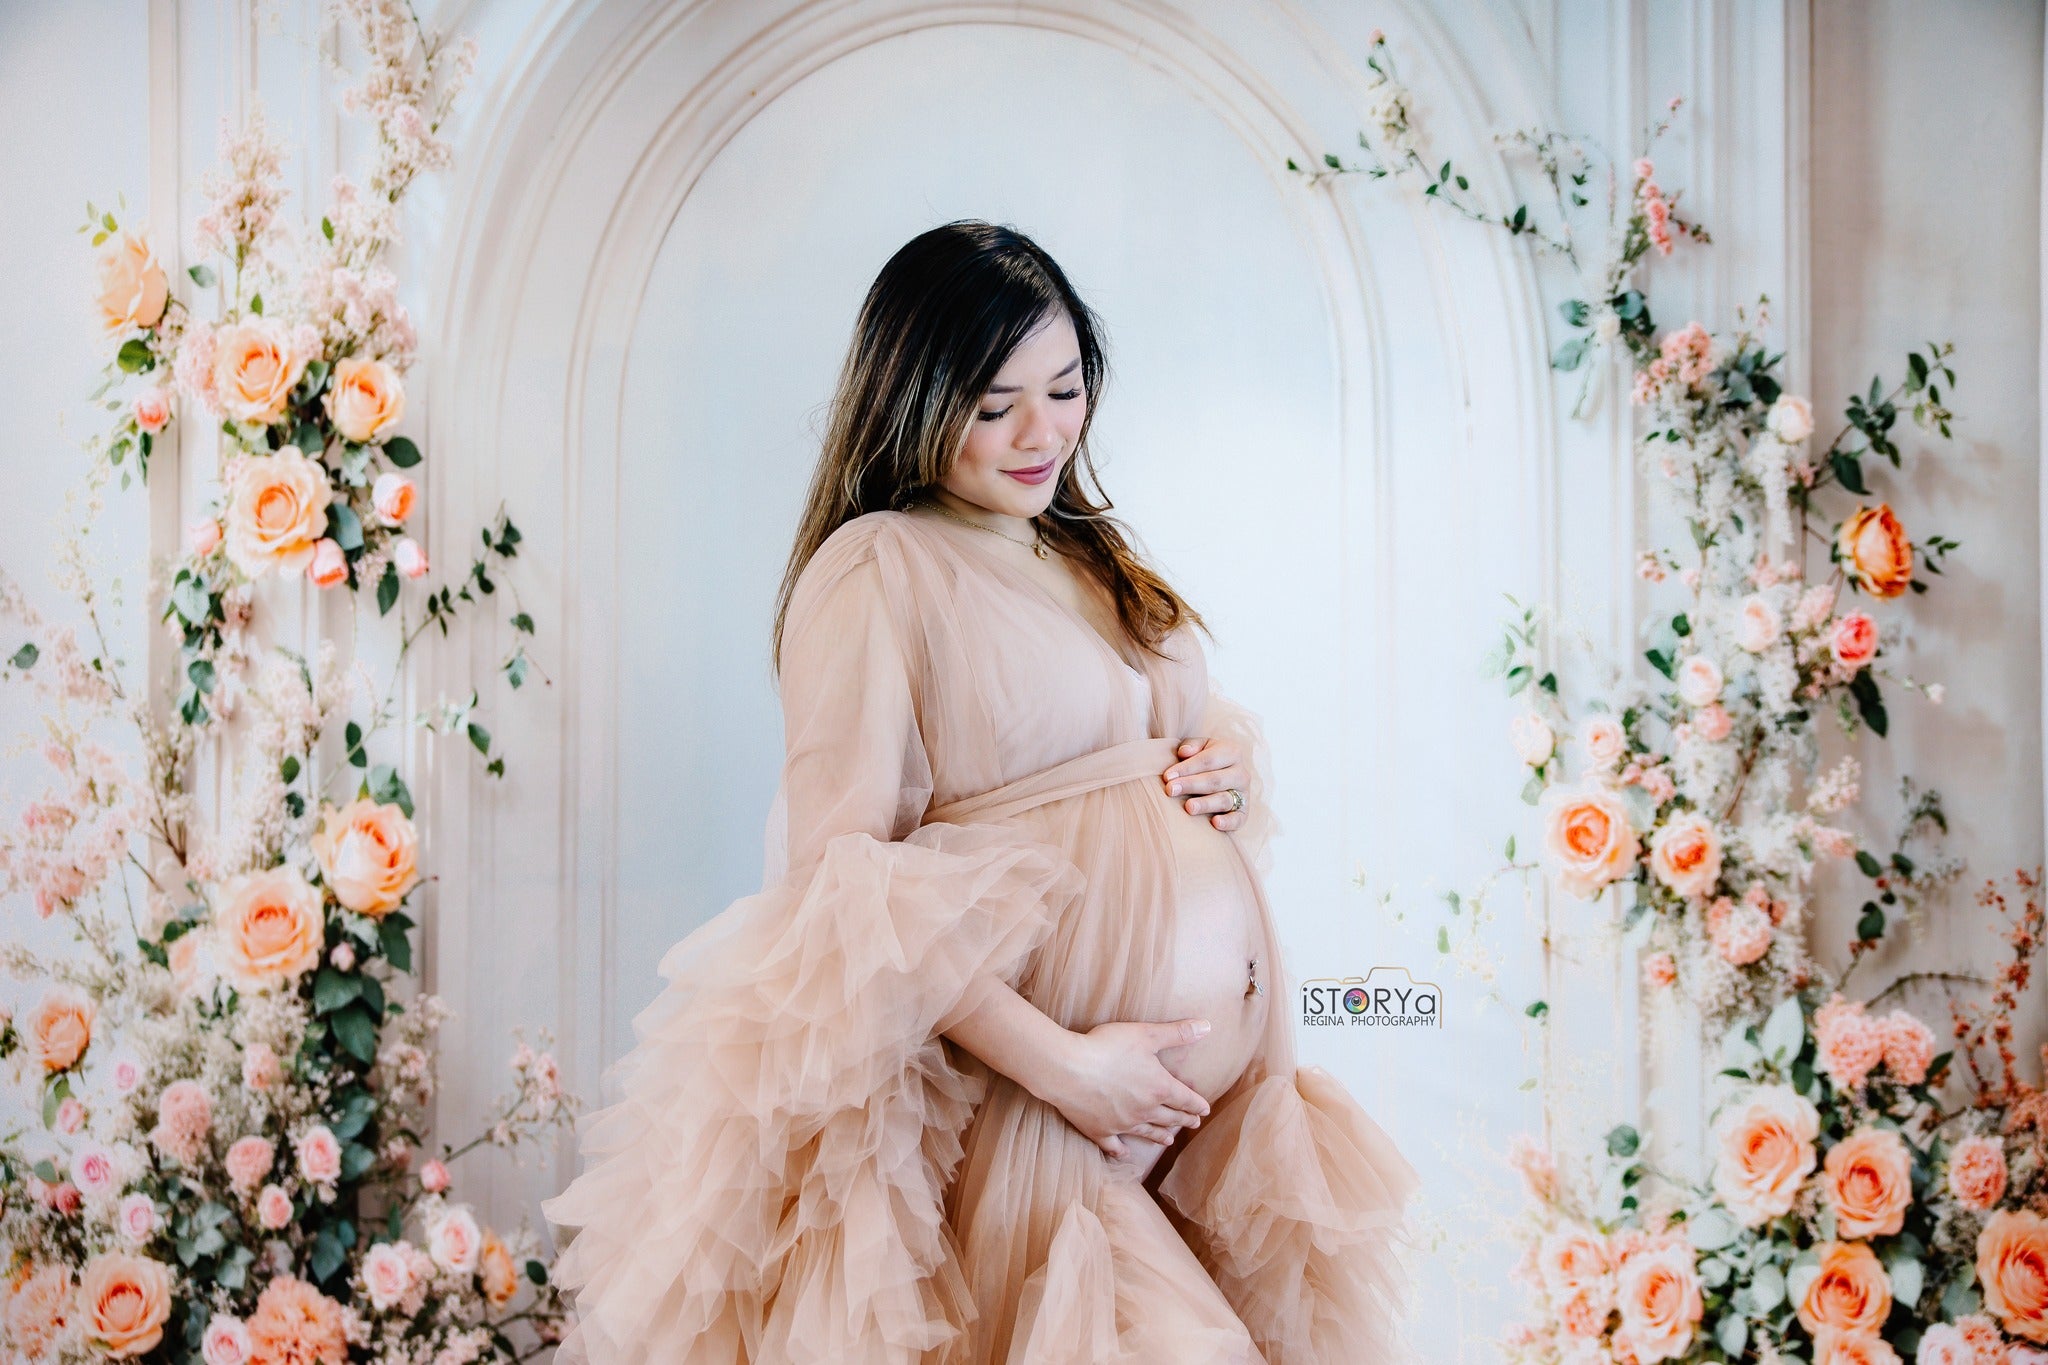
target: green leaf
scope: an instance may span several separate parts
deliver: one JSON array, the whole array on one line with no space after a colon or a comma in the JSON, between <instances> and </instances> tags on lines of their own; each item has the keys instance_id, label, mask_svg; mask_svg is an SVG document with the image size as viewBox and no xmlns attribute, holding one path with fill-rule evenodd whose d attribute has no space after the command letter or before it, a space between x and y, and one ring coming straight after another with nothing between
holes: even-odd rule
<instances>
[{"instance_id":1,"label":"green leaf","mask_svg":"<svg viewBox=\"0 0 2048 1365\"><path fill-rule=\"evenodd\" d=\"M375 1060L378 1027L360 1001L354 1001L329 1017L336 1038L350 1054L366 1064Z\"/></svg>"},{"instance_id":2,"label":"green leaf","mask_svg":"<svg viewBox=\"0 0 2048 1365\"><path fill-rule=\"evenodd\" d=\"M1858 921L1856 931L1859 939L1872 940L1880 938L1884 932L1886 920L1882 908L1873 902L1865 902Z\"/></svg>"},{"instance_id":3,"label":"green leaf","mask_svg":"<svg viewBox=\"0 0 2048 1365\"><path fill-rule=\"evenodd\" d=\"M335 232L332 222L328 217L323 216L320 223L323 236L327 241L332 242L334 238Z\"/></svg>"},{"instance_id":4,"label":"green leaf","mask_svg":"<svg viewBox=\"0 0 2048 1365\"><path fill-rule=\"evenodd\" d=\"M340 1180L352 1183L370 1169L376 1159L374 1149L361 1144L351 1143L343 1147Z\"/></svg>"},{"instance_id":5,"label":"green leaf","mask_svg":"<svg viewBox=\"0 0 2048 1365\"><path fill-rule=\"evenodd\" d=\"M322 965L316 975L314 986L314 1003L317 1014L330 1014L357 1000L362 993L364 978L354 973L344 974L330 965Z\"/></svg>"},{"instance_id":6,"label":"green leaf","mask_svg":"<svg viewBox=\"0 0 2048 1365\"><path fill-rule=\"evenodd\" d=\"M1607 1153L1611 1156L1619 1158L1633 1157L1638 1152L1640 1145L1640 1135L1632 1125L1622 1124L1613 1128L1606 1134L1605 1143Z\"/></svg>"},{"instance_id":7,"label":"green leaf","mask_svg":"<svg viewBox=\"0 0 2048 1365\"><path fill-rule=\"evenodd\" d=\"M400 580L394 564L387 563L378 583L377 590L377 602L380 616L387 614L398 599L400 588Z\"/></svg>"},{"instance_id":8,"label":"green leaf","mask_svg":"<svg viewBox=\"0 0 2048 1365\"><path fill-rule=\"evenodd\" d=\"M212 287L216 282L215 272L208 266L202 263L191 266L187 271L188 275L196 285L202 288Z\"/></svg>"},{"instance_id":9,"label":"green leaf","mask_svg":"<svg viewBox=\"0 0 2048 1365\"><path fill-rule=\"evenodd\" d=\"M213 664L205 659L195 659L187 666L187 675L195 688L202 693L212 693L215 683L215 672Z\"/></svg>"},{"instance_id":10,"label":"green leaf","mask_svg":"<svg viewBox=\"0 0 2048 1365\"><path fill-rule=\"evenodd\" d=\"M409 820L414 814L412 798L406 785L391 765L379 765L368 774L372 796L381 804L397 804Z\"/></svg>"},{"instance_id":11,"label":"green leaf","mask_svg":"<svg viewBox=\"0 0 2048 1365\"><path fill-rule=\"evenodd\" d=\"M411 968L411 952L405 926L394 922L394 916L387 916L377 927L384 956L396 970L409 972Z\"/></svg>"},{"instance_id":12,"label":"green leaf","mask_svg":"<svg viewBox=\"0 0 2048 1365\"><path fill-rule=\"evenodd\" d=\"M1856 853L1855 858L1859 869L1869 878L1876 879L1883 875L1883 867L1875 857L1866 850L1859 849Z\"/></svg>"},{"instance_id":13,"label":"green leaf","mask_svg":"<svg viewBox=\"0 0 2048 1365\"><path fill-rule=\"evenodd\" d=\"M481 753L488 754L490 745L490 736L488 731L480 725L474 722L469 722L466 727L467 733L474 747Z\"/></svg>"},{"instance_id":14,"label":"green leaf","mask_svg":"<svg viewBox=\"0 0 2048 1365\"><path fill-rule=\"evenodd\" d=\"M1655 668L1668 679L1675 678L1675 666L1672 658L1661 650L1651 650L1646 652L1645 657L1651 664Z\"/></svg>"},{"instance_id":15,"label":"green leaf","mask_svg":"<svg viewBox=\"0 0 2048 1365\"><path fill-rule=\"evenodd\" d=\"M1777 1066L1786 1067L1801 1050L1805 1036L1805 1023L1800 1002L1796 995L1788 995L1773 1009L1762 1030L1759 1045L1766 1056Z\"/></svg>"},{"instance_id":16,"label":"green leaf","mask_svg":"<svg viewBox=\"0 0 2048 1365\"><path fill-rule=\"evenodd\" d=\"M1887 733L1888 719L1877 684L1868 668L1856 673L1850 682L1849 687L1864 721L1872 731L1881 737Z\"/></svg>"},{"instance_id":17,"label":"green leaf","mask_svg":"<svg viewBox=\"0 0 2048 1365\"><path fill-rule=\"evenodd\" d=\"M515 630L532 635L535 629L533 621L529 614L523 611L516 614L511 618L510 623Z\"/></svg>"},{"instance_id":18,"label":"green leaf","mask_svg":"<svg viewBox=\"0 0 2048 1365\"><path fill-rule=\"evenodd\" d=\"M287 784L295 780L301 769L300 760L294 755L286 755L280 766L280 776L282 781Z\"/></svg>"},{"instance_id":19,"label":"green leaf","mask_svg":"<svg viewBox=\"0 0 2048 1365\"><path fill-rule=\"evenodd\" d=\"M193 577L187 577L174 588L172 595L172 605L182 619L192 626L202 626L212 618L212 598L203 581Z\"/></svg>"},{"instance_id":20,"label":"green leaf","mask_svg":"<svg viewBox=\"0 0 2048 1365\"><path fill-rule=\"evenodd\" d=\"M547 1281L547 1269L541 1261L530 1258L525 1264L525 1272L528 1279L535 1285L545 1285Z\"/></svg>"},{"instance_id":21,"label":"green leaf","mask_svg":"<svg viewBox=\"0 0 2048 1365\"><path fill-rule=\"evenodd\" d=\"M140 373L153 367L156 362L147 342L140 338L131 338L118 349L116 360L120 368L127 373Z\"/></svg>"},{"instance_id":22,"label":"green leaf","mask_svg":"<svg viewBox=\"0 0 2048 1365\"><path fill-rule=\"evenodd\" d=\"M1859 461L1855 457L1839 450L1830 455L1830 466L1844 489L1853 494L1864 495L1869 492L1862 479Z\"/></svg>"},{"instance_id":23,"label":"green leaf","mask_svg":"<svg viewBox=\"0 0 2048 1365\"><path fill-rule=\"evenodd\" d=\"M1549 1011L1548 1002L1540 999L1531 1002L1525 1009L1525 1015L1532 1018L1542 1019L1546 1017Z\"/></svg>"},{"instance_id":24,"label":"green leaf","mask_svg":"<svg viewBox=\"0 0 2048 1365\"><path fill-rule=\"evenodd\" d=\"M1554 351L1551 362L1553 368L1560 371L1574 371L1583 363L1589 349L1591 341L1590 336L1580 336L1560 344Z\"/></svg>"},{"instance_id":25,"label":"green leaf","mask_svg":"<svg viewBox=\"0 0 2048 1365\"><path fill-rule=\"evenodd\" d=\"M1748 1320L1740 1314L1732 1312L1721 1317L1714 1330L1715 1339L1731 1360L1742 1360L1748 1336Z\"/></svg>"},{"instance_id":26,"label":"green leaf","mask_svg":"<svg viewBox=\"0 0 2048 1365\"><path fill-rule=\"evenodd\" d=\"M1741 1230L1726 1210L1713 1206L1696 1218L1689 1219L1685 1225L1689 1240L1700 1250L1711 1251L1730 1245L1739 1239Z\"/></svg>"},{"instance_id":27,"label":"green leaf","mask_svg":"<svg viewBox=\"0 0 2048 1365\"><path fill-rule=\"evenodd\" d=\"M317 1282L324 1282L333 1276L347 1261L347 1251L332 1229L323 1228L315 1239L311 1250L310 1265Z\"/></svg>"},{"instance_id":28,"label":"green leaf","mask_svg":"<svg viewBox=\"0 0 2048 1365\"><path fill-rule=\"evenodd\" d=\"M337 501L329 504L327 535L334 539L344 552L359 550L363 547L363 532L360 520L353 508L345 502Z\"/></svg>"},{"instance_id":29,"label":"green leaf","mask_svg":"<svg viewBox=\"0 0 2048 1365\"><path fill-rule=\"evenodd\" d=\"M409 438L402 436L395 436L386 442L383 447L385 456L394 467L401 469L412 468L421 462L422 456L416 444Z\"/></svg>"},{"instance_id":30,"label":"green leaf","mask_svg":"<svg viewBox=\"0 0 2048 1365\"><path fill-rule=\"evenodd\" d=\"M39 649L32 641L20 647L9 659L10 666L18 670L25 671L33 667L39 658Z\"/></svg>"},{"instance_id":31,"label":"green leaf","mask_svg":"<svg viewBox=\"0 0 2048 1365\"><path fill-rule=\"evenodd\" d=\"M1924 1286L1924 1269L1920 1260L1913 1256L1894 1253L1885 1263L1895 1303L1908 1308L1918 1303Z\"/></svg>"},{"instance_id":32,"label":"green leaf","mask_svg":"<svg viewBox=\"0 0 2048 1365\"><path fill-rule=\"evenodd\" d=\"M263 312L263 301L260 293L252 295L249 305L249 310L253 315L261 316Z\"/></svg>"}]
</instances>

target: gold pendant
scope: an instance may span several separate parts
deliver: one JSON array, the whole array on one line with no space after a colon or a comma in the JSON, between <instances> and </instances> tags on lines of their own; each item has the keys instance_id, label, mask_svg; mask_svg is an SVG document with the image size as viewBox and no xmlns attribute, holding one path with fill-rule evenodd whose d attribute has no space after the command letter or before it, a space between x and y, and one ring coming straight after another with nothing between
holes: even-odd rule
<instances>
[{"instance_id":1,"label":"gold pendant","mask_svg":"<svg viewBox=\"0 0 2048 1365\"><path fill-rule=\"evenodd\" d=\"M1038 540L1033 543L1032 547L1035 556L1042 560L1048 559L1048 551L1044 540Z\"/></svg>"}]
</instances>

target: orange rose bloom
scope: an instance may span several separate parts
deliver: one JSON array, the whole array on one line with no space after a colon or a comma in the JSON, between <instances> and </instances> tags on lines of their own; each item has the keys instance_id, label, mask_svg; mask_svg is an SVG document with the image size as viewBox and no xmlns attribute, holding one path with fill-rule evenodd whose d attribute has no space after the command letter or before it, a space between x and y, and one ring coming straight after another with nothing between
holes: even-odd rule
<instances>
[{"instance_id":1,"label":"orange rose bloom","mask_svg":"<svg viewBox=\"0 0 2048 1365\"><path fill-rule=\"evenodd\" d=\"M103 327L109 333L119 333L130 329L154 327L161 319L168 303L168 286L164 271L143 238L124 233L100 255L98 262L99 295L97 300Z\"/></svg>"},{"instance_id":2,"label":"orange rose bloom","mask_svg":"<svg viewBox=\"0 0 2048 1365\"><path fill-rule=\"evenodd\" d=\"M481 1246L477 1271L484 1296L495 1306L503 1307L517 1295L519 1284L518 1273L506 1243L493 1231L486 1233Z\"/></svg>"},{"instance_id":3,"label":"orange rose bloom","mask_svg":"<svg viewBox=\"0 0 2048 1365\"><path fill-rule=\"evenodd\" d=\"M350 441L365 445L376 441L400 420L404 411L404 390L396 372L382 360L351 356L338 362L323 401L338 432Z\"/></svg>"},{"instance_id":4,"label":"orange rose bloom","mask_svg":"<svg viewBox=\"0 0 2048 1365\"><path fill-rule=\"evenodd\" d=\"M251 579L271 569L287 574L303 573L314 559L318 542L325 536L332 491L324 468L294 447L286 446L268 456L242 456L229 477L230 494L225 535L227 557Z\"/></svg>"},{"instance_id":5,"label":"orange rose bloom","mask_svg":"<svg viewBox=\"0 0 2048 1365\"><path fill-rule=\"evenodd\" d=\"M324 928L320 895L293 866L283 865L266 871L237 877L226 885L216 919L221 939L220 948L226 973L243 989L259 989L294 980L317 965L323 952Z\"/></svg>"},{"instance_id":6,"label":"orange rose bloom","mask_svg":"<svg viewBox=\"0 0 2048 1365\"><path fill-rule=\"evenodd\" d=\"M91 998L72 987L58 986L47 992L28 1021L28 1033L34 1052L46 1072L55 1073L69 1069L82 1058L90 1044L96 1007Z\"/></svg>"},{"instance_id":7,"label":"orange rose bloom","mask_svg":"<svg viewBox=\"0 0 2048 1365\"><path fill-rule=\"evenodd\" d=\"M147 1353L159 1344L170 1309L170 1279L168 1266L149 1258L125 1253L105 1253L90 1260L81 1274L78 1292L85 1336L112 1358L123 1358Z\"/></svg>"},{"instance_id":8,"label":"orange rose bloom","mask_svg":"<svg viewBox=\"0 0 2048 1365\"><path fill-rule=\"evenodd\" d=\"M397 804L381 804L362 796L341 809L324 805L321 824L310 841L325 881L342 906L377 919L396 908L419 879L416 864L417 842L415 829Z\"/></svg>"},{"instance_id":9,"label":"orange rose bloom","mask_svg":"<svg viewBox=\"0 0 2048 1365\"><path fill-rule=\"evenodd\" d=\"M1596 785L1574 791L1554 787L1546 798L1547 815L1544 847L1560 888L1580 899L1595 898L1606 885L1631 873L1641 847L1624 805L1614 793Z\"/></svg>"},{"instance_id":10,"label":"orange rose bloom","mask_svg":"<svg viewBox=\"0 0 2048 1365\"><path fill-rule=\"evenodd\" d=\"M222 410L234 420L268 425L283 415L291 393L301 377L309 357L294 351L292 335L279 321L258 317L221 326L214 334L214 385Z\"/></svg>"},{"instance_id":11,"label":"orange rose bloom","mask_svg":"<svg viewBox=\"0 0 2048 1365\"><path fill-rule=\"evenodd\" d=\"M1824 1328L1816 1335L1814 1365L1901 1365L1901 1359L1893 1348L1874 1332L1850 1331Z\"/></svg>"},{"instance_id":12,"label":"orange rose bloom","mask_svg":"<svg viewBox=\"0 0 2048 1365\"><path fill-rule=\"evenodd\" d=\"M1829 1150L1824 1162L1827 1194L1836 1209L1838 1234L1846 1239L1895 1234L1901 1230L1904 1212L1912 1203L1911 1156L1896 1131L1864 1127Z\"/></svg>"},{"instance_id":13,"label":"orange rose bloom","mask_svg":"<svg viewBox=\"0 0 2048 1365\"><path fill-rule=\"evenodd\" d=\"M1983 1288L1985 1307L1998 1317L2007 1332L2038 1344L2048 1344L2048 1220L2030 1210L2001 1209L1986 1223L1977 1240L1977 1273Z\"/></svg>"},{"instance_id":14,"label":"orange rose bloom","mask_svg":"<svg viewBox=\"0 0 2048 1365\"><path fill-rule=\"evenodd\" d=\"M1839 528L1837 554L1859 586L1878 598L1897 598L1909 589L1913 572L1913 549L1904 529L1888 505L1882 504L1875 508L1860 508Z\"/></svg>"},{"instance_id":15,"label":"orange rose bloom","mask_svg":"<svg viewBox=\"0 0 2048 1365\"><path fill-rule=\"evenodd\" d=\"M346 1365L347 1346L340 1305L305 1282L290 1276L281 1276L266 1285L246 1326L251 1344L247 1365Z\"/></svg>"},{"instance_id":16,"label":"orange rose bloom","mask_svg":"<svg viewBox=\"0 0 2048 1365\"><path fill-rule=\"evenodd\" d=\"M1830 1242L1820 1244L1820 1274L1811 1282L1797 1308L1798 1319L1810 1334L1818 1334L1823 1328L1877 1333L1890 1313L1892 1299L1888 1276L1868 1245L1862 1242Z\"/></svg>"}]
</instances>

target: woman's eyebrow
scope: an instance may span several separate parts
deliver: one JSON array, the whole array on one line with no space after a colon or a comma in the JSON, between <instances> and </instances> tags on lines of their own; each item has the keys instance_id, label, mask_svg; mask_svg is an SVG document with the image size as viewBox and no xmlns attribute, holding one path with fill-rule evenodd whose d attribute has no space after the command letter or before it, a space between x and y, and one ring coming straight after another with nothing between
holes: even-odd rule
<instances>
[{"instance_id":1,"label":"woman's eyebrow","mask_svg":"<svg viewBox=\"0 0 2048 1365\"><path fill-rule=\"evenodd\" d=\"M1054 382L1072 372L1080 363L1080 357L1076 356L1060 371L1049 379L1048 383ZM1005 385L992 385L985 391L990 394L1001 394L1019 392L1021 386Z\"/></svg>"}]
</instances>

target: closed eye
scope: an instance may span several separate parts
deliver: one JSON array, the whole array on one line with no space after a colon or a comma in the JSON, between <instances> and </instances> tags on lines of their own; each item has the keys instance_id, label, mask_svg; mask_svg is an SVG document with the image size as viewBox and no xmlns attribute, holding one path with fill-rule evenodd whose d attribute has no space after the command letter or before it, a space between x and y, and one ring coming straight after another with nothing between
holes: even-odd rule
<instances>
[{"instance_id":1,"label":"closed eye","mask_svg":"<svg viewBox=\"0 0 2048 1365\"><path fill-rule=\"evenodd\" d=\"M977 412L977 419L983 421L991 421L998 420L1007 415L1011 411L1011 407L1007 406L1003 409L993 412ZM1079 397L1083 391L1080 387L1054 393L1050 396L1059 401L1070 401Z\"/></svg>"}]
</instances>

